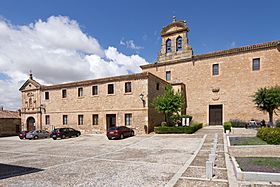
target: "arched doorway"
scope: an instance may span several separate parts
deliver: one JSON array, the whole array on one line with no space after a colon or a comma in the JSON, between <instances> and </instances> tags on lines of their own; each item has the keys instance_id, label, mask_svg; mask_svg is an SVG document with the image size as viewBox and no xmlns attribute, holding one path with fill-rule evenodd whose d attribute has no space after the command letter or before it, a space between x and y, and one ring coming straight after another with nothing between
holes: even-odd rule
<instances>
[{"instance_id":1,"label":"arched doorway","mask_svg":"<svg viewBox=\"0 0 280 187\"><path fill-rule=\"evenodd\" d=\"M35 130L36 129L35 124L35 119L32 117L28 117L27 120L27 130L30 131Z\"/></svg>"}]
</instances>

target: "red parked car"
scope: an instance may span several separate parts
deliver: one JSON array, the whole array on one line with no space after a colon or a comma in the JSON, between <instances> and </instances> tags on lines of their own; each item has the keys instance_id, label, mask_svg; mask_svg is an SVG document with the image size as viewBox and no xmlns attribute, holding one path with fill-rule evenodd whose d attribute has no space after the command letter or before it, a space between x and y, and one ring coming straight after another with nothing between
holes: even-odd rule
<instances>
[{"instance_id":1,"label":"red parked car","mask_svg":"<svg viewBox=\"0 0 280 187\"><path fill-rule=\"evenodd\" d=\"M114 127L110 128L107 132L107 136L109 140L114 139L124 139L122 138L127 137L134 136L134 131L132 129L125 126L121 126L117 127Z\"/></svg>"},{"instance_id":2,"label":"red parked car","mask_svg":"<svg viewBox=\"0 0 280 187\"><path fill-rule=\"evenodd\" d=\"M26 134L30 131L21 131L19 134L19 138L22 139L26 139Z\"/></svg>"}]
</instances>

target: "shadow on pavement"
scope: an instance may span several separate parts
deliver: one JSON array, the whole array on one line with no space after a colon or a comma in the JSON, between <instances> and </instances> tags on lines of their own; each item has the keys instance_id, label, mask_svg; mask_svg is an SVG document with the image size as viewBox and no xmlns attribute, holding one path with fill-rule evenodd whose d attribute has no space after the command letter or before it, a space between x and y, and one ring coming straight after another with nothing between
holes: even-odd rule
<instances>
[{"instance_id":1,"label":"shadow on pavement","mask_svg":"<svg viewBox=\"0 0 280 187\"><path fill-rule=\"evenodd\" d=\"M33 173L41 171L43 171L42 169L27 167L12 165L4 164L0 163L0 180L3 179L4 179L17 176Z\"/></svg>"}]
</instances>

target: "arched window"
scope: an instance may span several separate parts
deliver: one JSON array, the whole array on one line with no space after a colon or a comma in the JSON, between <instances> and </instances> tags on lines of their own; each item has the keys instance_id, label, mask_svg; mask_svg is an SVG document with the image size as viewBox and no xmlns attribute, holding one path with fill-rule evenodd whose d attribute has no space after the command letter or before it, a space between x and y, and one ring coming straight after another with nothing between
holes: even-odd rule
<instances>
[{"instance_id":1,"label":"arched window","mask_svg":"<svg viewBox=\"0 0 280 187\"><path fill-rule=\"evenodd\" d=\"M168 53L172 52L172 44L171 39L168 39L166 42L166 53Z\"/></svg>"},{"instance_id":2,"label":"arched window","mask_svg":"<svg viewBox=\"0 0 280 187\"><path fill-rule=\"evenodd\" d=\"M182 38L180 35L178 38L177 36L176 43L176 51L182 51Z\"/></svg>"}]
</instances>

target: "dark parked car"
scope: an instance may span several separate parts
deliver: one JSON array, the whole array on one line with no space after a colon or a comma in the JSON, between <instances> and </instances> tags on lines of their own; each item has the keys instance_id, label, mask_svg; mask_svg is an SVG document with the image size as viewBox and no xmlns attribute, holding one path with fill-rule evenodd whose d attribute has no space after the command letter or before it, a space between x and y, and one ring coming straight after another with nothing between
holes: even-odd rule
<instances>
[{"instance_id":1,"label":"dark parked car","mask_svg":"<svg viewBox=\"0 0 280 187\"><path fill-rule=\"evenodd\" d=\"M21 131L19 134L19 138L22 139L26 139L26 134L30 131Z\"/></svg>"},{"instance_id":2,"label":"dark parked car","mask_svg":"<svg viewBox=\"0 0 280 187\"><path fill-rule=\"evenodd\" d=\"M48 138L50 137L50 133L48 131L44 130L33 130L35 131L31 131L26 134L26 139L30 139L28 140L35 139L44 138Z\"/></svg>"},{"instance_id":3,"label":"dark parked car","mask_svg":"<svg viewBox=\"0 0 280 187\"><path fill-rule=\"evenodd\" d=\"M52 132L51 136L55 141L58 137L59 138L63 139L67 137L69 138L75 136L77 137L81 135L81 132L72 128L56 128L58 129L54 129Z\"/></svg>"},{"instance_id":4,"label":"dark parked car","mask_svg":"<svg viewBox=\"0 0 280 187\"><path fill-rule=\"evenodd\" d=\"M114 127L110 128L107 132L107 136L109 140L114 139L123 139L125 137L134 136L134 131L132 129L125 126L120 126L118 127Z\"/></svg>"}]
</instances>

